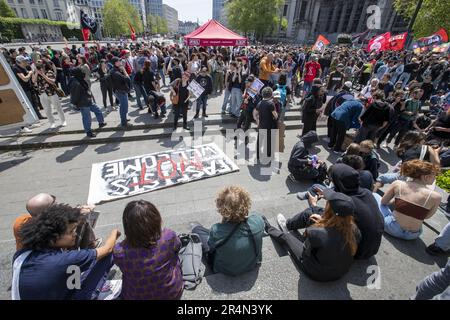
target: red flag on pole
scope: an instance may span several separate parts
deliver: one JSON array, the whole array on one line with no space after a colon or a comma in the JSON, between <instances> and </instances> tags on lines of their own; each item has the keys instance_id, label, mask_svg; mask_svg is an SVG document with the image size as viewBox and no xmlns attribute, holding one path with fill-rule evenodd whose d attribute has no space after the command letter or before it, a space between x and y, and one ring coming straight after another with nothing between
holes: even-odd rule
<instances>
[{"instance_id":1,"label":"red flag on pole","mask_svg":"<svg viewBox=\"0 0 450 320\"><path fill-rule=\"evenodd\" d=\"M366 50L369 52L376 51L376 52L388 50L390 46L390 42L389 41L391 37L391 34L392 33L388 32L381 35L379 35L371 39L369 42Z\"/></svg>"},{"instance_id":2,"label":"red flag on pole","mask_svg":"<svg viewBox=\"0 0 450 320\"><path fill-rule=\"evenodd\" d=\"M312 49L313 50L323 51L324 47L330 44L330 41L323 36L324 35L319 35Z\"/></svg>"},{"instance_id":3,"label":"red flag on pole","mask_svg":"<svg viewBox=\"0 0 450 320\"><path fill-rule=\"evenodd\" d=\"M389 49L393 51L399 51L403 50L407 39L407 34L409 33L405 33L394 36L392 36L389 40Z\"/></svg>"},{"instance_id":4,"label":"red flag on pole","mask_svg":"<svg viewBox=\"0 0 450 320\"><path fill-rule=\"evenodd\" d=\"M85 43L87 43L89 39L90 30L87 28L83 28L82 31L83 39Z\"/></svg>"},{"instance_id":5,"label":"red flag on pole","mask_svg":"<svg viewBox=\"0 0 450 320\"><path fill-rule=\"evenodd\" d=\"M131 24L132 23L128 22L130 29L132 42L133 41L137 40L136 39L136 34L135 30Z\"/></svg>"}]
</instances>

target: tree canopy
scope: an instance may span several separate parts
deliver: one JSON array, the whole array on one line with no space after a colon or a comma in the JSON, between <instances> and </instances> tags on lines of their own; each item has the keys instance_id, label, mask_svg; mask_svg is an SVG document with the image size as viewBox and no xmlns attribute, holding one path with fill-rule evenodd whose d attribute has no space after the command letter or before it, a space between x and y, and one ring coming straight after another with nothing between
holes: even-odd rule
<instances>
[{"instance_id":1,"label":"tree canopy","mask_svg":"<svg viewBox=\"0 0 450 320\"><path fill-rule=\"evenodd\" d=\"M7 0L0 0L0 17L6 17L15 18L16 16L15 12L10 8L6 1Z\"/></svg>"},{"instance_id":2,"label":"tree canopy","mask_svg":"<svg viewBox=\"0 0 450 320\"><path fill-rule=\"evenodd\" d=\"M414 25L413 27L414 37L417 38L429 36L441 28L445 28L449 33L450 29L450 0L424 0ZM399 14L406 18L410 19L413 15L419 0L394 0L394 7Z\"/></svg>"},{"instance_id":3,"label":"tree canopy","mask_svg":"<svg viewBox=\"0 0 450 320\"><path fill-rule=\"evenodd\" d=\"M228 2L226 6L227 17L230 25L233 29L238 30L246 34L252 31L258 39L262 38L265 35L269 34L274 30L278 30L277 21L279 24L279 18L281 7L285 2L282 0L233 0L235 1Z\"/></svg>"},{"instance_id":4,"label":"tree canopy","mask_svg":"<svg viewBox=\"0 0 450 320\"><path fill-rule=\"evenodd\" d=\"M149 31L153 34L166 34L169 32L168 25L167 21L163 18L159 16L152 15L148 15L147 18L147 25L149 29Z\"/></svg>"},{"instance_id":5,"label":"tree canopy","mask_svg":"<svg viewBox=\"0 0 450 320\"><path fill-rule=\"evenodd\" d=\"M128 23L132 25L137 34L143 32L143 24L140 15L138 11L133 5L126 1L118 0L106 0L102 11L103 17L103 25L105 30L108 35L114 36L126 34L130 34L130 29Z\"/></svg>"}]
</instances>

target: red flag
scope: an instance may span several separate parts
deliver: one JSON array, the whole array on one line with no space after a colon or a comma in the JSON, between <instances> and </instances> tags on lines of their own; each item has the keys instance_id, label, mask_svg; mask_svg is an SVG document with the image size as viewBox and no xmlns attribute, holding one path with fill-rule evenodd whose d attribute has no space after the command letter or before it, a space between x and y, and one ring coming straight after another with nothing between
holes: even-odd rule
<instances>
[{"instance_id":1,"label":"red flag","mask_svg":"<svg viewBox=\"0 0 450 320\"><path fill-rule=\"evenodd\" d=\"M381 35L377 36L373 38L369 41L368 46L366 50L369 52L375 51L377 52L381 51L385 51L389 49L390 45L389 46L389 41L391 37L391 34L392 33L388 32Z\"/></svg>"},{"instance_id":2,"label":"red flag","mask_svg":"<svg viewBox=\"0 0 450 320\"><path fill-rule=\"evenodd\" d=\"M407 39L407 34L409 33L405 33L394 36L392 36L389 40L389 50L395 51L399 51L403 50Z\"/></svg>"},{"instance_id":3,"label":"red flag","mask_svg":"<svg viewBox=\"0 0 450 320\"><path fill-rule=\"evenodd\" d=\"M324 47L330 44L330 41L323 36L324 35L319 35L312 49L313 50L323 51Z\"/></svg>"},{"instance_id":4,"label":"red flag","mask_svg":"<svg viewBox=\"0 0 450 320\"><path fill-rule=\"evenodd\" d=\"M83 39L85 43L88 42L89 38L90 30L87 28L83 28L82 31Z\"/></svg>"},{"instance_id":5,"label":"red flag","mask_svg":"<svg viewBox=\"0 0 450 320\"><path fill-rule=\"evenodd\" d=\"M136 39L136 34L135 30L131 24L132 23L128 22L130 29L132 42L133 41L137 40Z\"/></svg>"}]
</instances>

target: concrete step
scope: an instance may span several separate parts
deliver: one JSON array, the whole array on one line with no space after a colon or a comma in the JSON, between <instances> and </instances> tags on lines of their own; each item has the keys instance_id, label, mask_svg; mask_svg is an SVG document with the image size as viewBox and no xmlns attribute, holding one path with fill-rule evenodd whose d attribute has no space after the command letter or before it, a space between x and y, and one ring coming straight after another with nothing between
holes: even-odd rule
<instances>
[{"instance_id":1,"label":"concrete step","mask_svg":"<svg viewBox=\"0 0 450 320\"><path fill-rule=\"evenodd\" d=\"M145 125L134 125L130 129L124 130L118 126L114 127L106 127L100 130L96 131L97 138L87 138L82 130L55 132L48 132L32 135L17 135L0 137L0 150L10 151L15 150L53 148L91 144L96 144L119 143L123 142L162 139L166 139L172 137L173 131L171 122L166 122L162 123ZM227 129L236 129L236 119L213 119L204 120L202 131L204 136L221 135L226 135ZM298 130L304 127L298 119L287 117L285 122L286 126L286 130ZM318 128L326 128L326 123L322 121L318 123ZM194 128L194 121L190 121L188 125L193 129ZM257 127L253 123L252 128ZM190 134L195 135L191 130ZM182 128L178 128L180 133ZM200 119L195 122L200 122Z\"/></svg>"}]
</instances>

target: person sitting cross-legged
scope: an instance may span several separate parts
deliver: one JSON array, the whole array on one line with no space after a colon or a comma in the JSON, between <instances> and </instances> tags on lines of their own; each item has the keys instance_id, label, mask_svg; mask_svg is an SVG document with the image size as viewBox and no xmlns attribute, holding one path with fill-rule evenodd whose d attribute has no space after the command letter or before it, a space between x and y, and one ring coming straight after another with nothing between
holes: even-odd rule
<instances>
[{"instance_id":1,"label":"person sitting cross-legged","mask_svg":"<svg viewBox=\"0 0 450 320\"><path fill-rule=\"evenodd\" d=\"M356 208L351 198L342 193L336 192L330 189L326 189L323 194L327 202L323 215L314 214L309 217L310 222L306 224L298 224L296 228L306 228L302 241L290 233L286 225L286 219L280 214L277 218L281 231L270 225L266 219L266 232L275 240L287 246L292 258L301 270L314 280L319 281L333 281L338 279L345 275L349 270L353 262L357 249L360 238L360 233L354 221L354 215Z\"/></svg>"},{"instance_id":2,"label":"person sitting cross-legged","mask_svg":"<svg viewBox=\"0 0 450 320\"><path fill-rule=\"evenodd\" d=\"M218 195L216 200L216 204L218 211L222 217L222 222L213 225L210 230L198 224L194 226L192 232L199 235L202 241L203 251L207 256L208 262L212 267L214 272L219 272L227 275L236 276L255 269L261 262L262 258L262 239L264 232L264 223L263 219L260 215L254 214L249 215L251 204L250 194L242 188L237 186L231 186L222 190Z\"/></svg>"}]
</instances>

